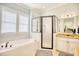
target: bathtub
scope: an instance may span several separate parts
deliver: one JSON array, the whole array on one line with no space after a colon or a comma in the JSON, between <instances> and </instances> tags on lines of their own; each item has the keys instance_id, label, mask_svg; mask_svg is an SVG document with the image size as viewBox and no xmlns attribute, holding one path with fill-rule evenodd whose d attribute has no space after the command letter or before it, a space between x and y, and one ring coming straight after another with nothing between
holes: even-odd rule
<instances>
[{"instance_id":1,"label":"bathtub","mask_svg":"<svg viewBox=\"0 0 79 59\"><path fill-rule=\"evenodd\" d=\"M39 43L34 39L21 39L21 40L9 41L8 47L7 48L3 47L2 49L0 46L0 54L5 52L10 51L14 49L16 49L25 45L27 45L27 48L30 44L33 45L32 43L34 43L35 50L36 48L37 50L37 46L35 46ZM5 44L6 42L0 44L1 45L5 46ZM12 47L9 46L12 45ZM27 49L29 50L28 47ZM33 48L33 47L32 46L32 48Z\"/></svg>"}]
</instances>

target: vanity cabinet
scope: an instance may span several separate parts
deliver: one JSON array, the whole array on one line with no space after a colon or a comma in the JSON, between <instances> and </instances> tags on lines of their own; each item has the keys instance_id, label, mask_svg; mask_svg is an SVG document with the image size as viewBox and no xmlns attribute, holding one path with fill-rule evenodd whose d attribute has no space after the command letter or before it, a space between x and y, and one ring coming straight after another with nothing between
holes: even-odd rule
<instances>
[{"instance_id":1,"label":"vanity cabinet","mask_svg":"<svg viewBox=\"0 0 79 59\"><path fill-rule=\"evenodd\" d=\"M74 52L74 48L78 48L79 46L79 40L77 39L71 39L67 38L57 37L56 40L57 40L56 44L56 48L61 51L73 54Z\"/></svg>"}]
</instances>

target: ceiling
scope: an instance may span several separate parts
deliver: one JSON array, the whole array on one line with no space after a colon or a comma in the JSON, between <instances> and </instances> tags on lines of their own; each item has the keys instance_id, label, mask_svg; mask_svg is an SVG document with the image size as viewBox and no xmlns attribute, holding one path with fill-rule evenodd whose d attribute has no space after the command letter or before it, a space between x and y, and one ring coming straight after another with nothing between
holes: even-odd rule
<instances>
[{"instance_id":1,"label":"ceiling","mask_svg":"<svg viewBox=\"0 0 79 59\"><path fill-rule=\"evenodd\" d=\"M43 10L53 9L54 8L64 5L66 3L28 3L25 5L27 5L31 8L35 8Z\"/></svg>"}]
</instances>

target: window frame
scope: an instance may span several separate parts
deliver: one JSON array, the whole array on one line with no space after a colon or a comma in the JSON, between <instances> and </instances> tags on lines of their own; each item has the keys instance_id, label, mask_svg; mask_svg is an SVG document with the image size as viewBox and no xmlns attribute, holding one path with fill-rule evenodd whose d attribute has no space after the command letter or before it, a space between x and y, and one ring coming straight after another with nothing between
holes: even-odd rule
<instances>
[{"instance_id":1,"label":"window frame","mask_svg":"<svg viewBox=\"0 0 79 59\"><path fill-rule=\"evenodd\" d=\"M18 31L21 32L27 32L25 31L20 31L20 25L25 25L23 26L27 25L28 29L27 27L27 31L28 33L30 29L29 28L29 23L30 25L29 19L30 21L29 16L28 12L27 14L23 12L19 12L19 26ZM25 18L29 20L27 20L28 22L28 24L21 24L20 21L20 16L25 16L29 18Z\"/></svg>"},{"instance_id":2,"label":"window frame","mask_svg":"<svg viewBox=\"0 0 79 59\"><path fill-rule=\"evenodd\" d=\"M10 25L14 24L15 26L15 27L14 31L10 31L12 32L16 32L16 26L17 14L16 10L10 8L4 7L3 6L1 11L2 11L1 17L2 15L1 21L1 33L7 33L7 31L2 31L3 30L2 27L3 27L2 23L3 23L12 24ZM15 23L13 22L7 21L2 19L6 19L4 18L5 14L4 16L5 12L9 12L15 14ZM8 30L8 32L9 32L9 31Z\"/></svg>"}]
</instances>

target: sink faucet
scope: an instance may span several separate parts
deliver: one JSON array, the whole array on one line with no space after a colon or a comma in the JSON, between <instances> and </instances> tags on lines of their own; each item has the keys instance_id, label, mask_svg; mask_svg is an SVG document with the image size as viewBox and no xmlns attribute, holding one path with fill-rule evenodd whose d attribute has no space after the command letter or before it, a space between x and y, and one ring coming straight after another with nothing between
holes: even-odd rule
<instances>
[{"instance_id":1,"label":"sink faucet","mask_svg":"<svg viewBox=\"0 0 79 59\"><path fill-rule=\"evenodd\" d=\"M5 45L6 49L7 48L9 43L8 41Z\"/></svg>"}]
</instances>

